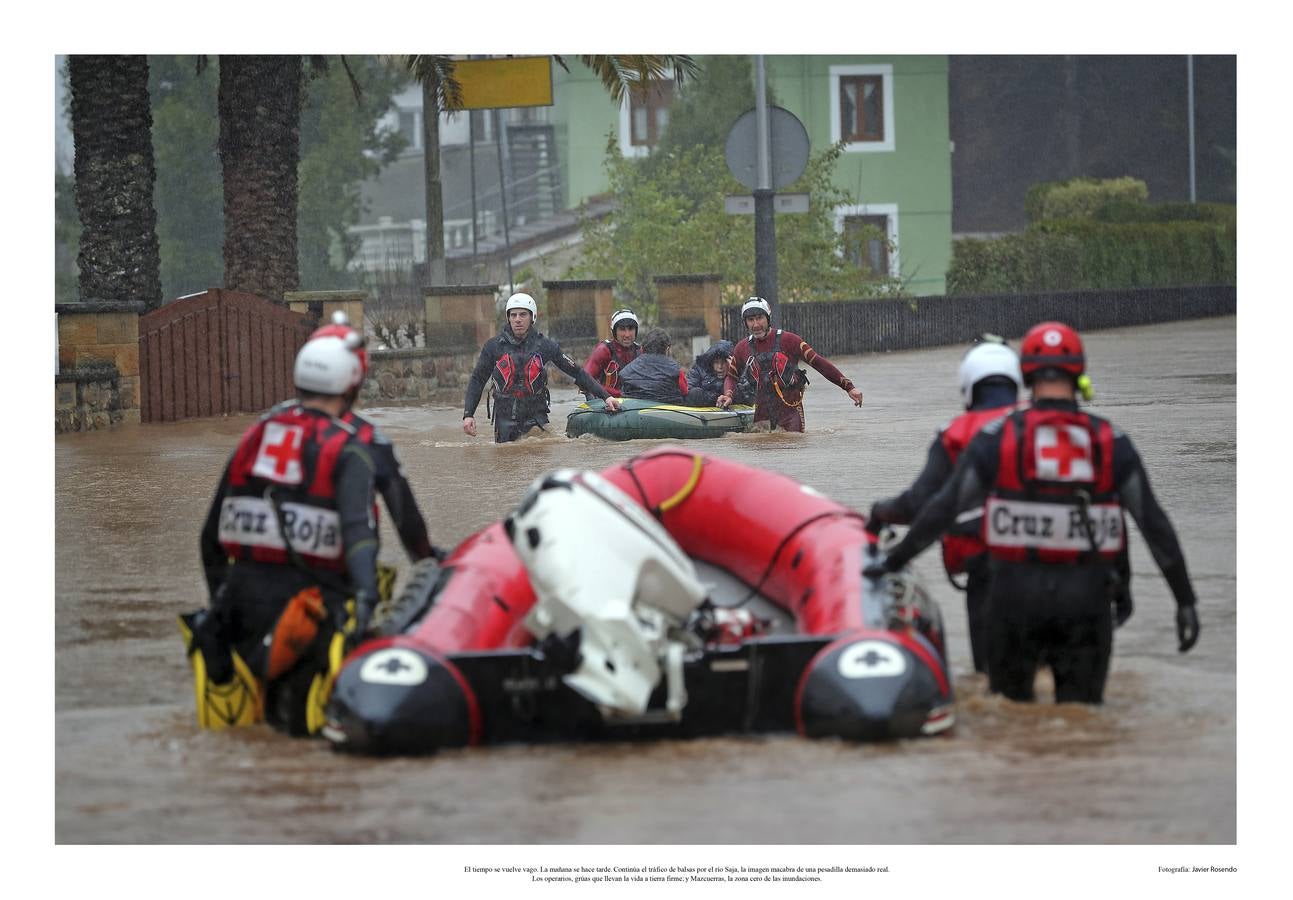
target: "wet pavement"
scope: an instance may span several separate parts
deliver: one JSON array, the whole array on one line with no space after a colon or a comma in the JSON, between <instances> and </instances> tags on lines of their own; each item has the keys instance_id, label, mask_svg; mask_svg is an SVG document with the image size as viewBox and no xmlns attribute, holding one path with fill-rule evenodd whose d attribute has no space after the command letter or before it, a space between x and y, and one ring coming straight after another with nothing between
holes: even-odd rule
<instances>
[{"instance_id":1,"label":"wet pavement","mask_svg":"<svg viewBox=\"0 0 1293 900\"><path fill-rule=\"evenodd\" d=\"M1191 654L1177 654L1171 595L1132 525L1135 615L1117 635L1104 706L1017 705L989 695L970 665L963 599L947 583L934 548L915 565L945 615L958 699L958 724L948 736L886 744L855 745L785 736L585 745L511 746L444 753L432 758L372 760L333 753L324 742L291 739L263 727L205 734L193 724L191 681L173 617L204 603L197 534L222 467L251 416L59 436L55 439L55 840L60 843L211 843L356 842L485 844L752 845L1234 844L1237 838L1236 567L1236 338L1234 317L1086 334L1095 398L1089 409L1109 417L1135 439L1159 499L1178 529L1200 601L1201 641ZM859 510L907 485L920 469L936 428L960 410L955 375L962 347L834 359L865 391L863 409L817 378L806 400L808 434L734 434L696 447L794 477ZM563 388L554 399L553 434L503 447L462 435L459 408L367 409L394 441L438 544L451 545L509 511L533 476L555 467L602 468L661 443L565 439L561 431L576 394ZM384 518L382 559L408 568Z\"/></svg>"}]
</instances>

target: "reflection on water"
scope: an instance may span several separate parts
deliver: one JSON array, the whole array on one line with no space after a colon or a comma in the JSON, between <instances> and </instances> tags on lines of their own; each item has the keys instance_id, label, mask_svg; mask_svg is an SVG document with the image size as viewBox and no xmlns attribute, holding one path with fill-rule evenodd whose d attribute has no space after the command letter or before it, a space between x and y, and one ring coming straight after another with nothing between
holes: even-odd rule
<instances>
[{"instance_id":1,"label":"reflection on water","mask_svg":"<svg viewBox=\"0 0 1293 900\"><path fill-rule=\"evenodd\" d=\"M1105 706L1053 706L1047 677L1039 678L1036 706L991 697L969 663L963 597L948 586L934 550L919 558L916 569L944 609L958 697L958 724L948 736L866 746L779 736L586 745L515 746L446 753L430 759L371 760L333 753L323 743L289 739L266 728L207 734L194 728L190 680L173 616L204 603L197 535L220 472L251 416L124 429L56 438L56 838L63 842L253 842L316 841L491 843L1227 843L1235 841L1235 472L1234 319L1092 334L1087 350L1099 397L1092 411L1115 407L1114 420L1138 441L1161 499L1178 527L1203 603L1201 644L1187 657L1176 654L1169 594L1138 536L1133 539L1137 615L1118 634ZM959 409L955 377L960 347L836 360L867 392L862 410L826 382L814 383L806 403L808 434L736 434L693 444L698 449L784 473L860 510L907 485L920 469L934 431ZM549 432L505 447L461 433L461 409L405 407L367 410L394 441L438 544L451 545L506 513L535 475L559 467L602 469L662 442L564 438L565 415L576 404L561 396ZM404 564L397 538L384 518L382 560ZM1189 403L1170 405L1183 382L1146 375L1174 370L1190 384ZM759 498L757 475L748 486L750 503Z\"/></svg>"}]
</instances>

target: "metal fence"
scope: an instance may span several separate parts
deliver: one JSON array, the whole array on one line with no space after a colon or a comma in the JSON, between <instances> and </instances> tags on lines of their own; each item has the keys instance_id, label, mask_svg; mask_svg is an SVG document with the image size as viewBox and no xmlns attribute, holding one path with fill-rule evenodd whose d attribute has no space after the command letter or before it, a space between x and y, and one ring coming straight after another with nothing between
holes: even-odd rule
<instances>
[{"instance_id":1,"label":"metal fence","mask_svg":"<svg viewBox=\"0 0 1293 900\"><path fill-rule=\"evenodd\" d=\"M1091 290L1027 294L936 296L903 299L780 304L780 327L804 336L820 353L846 355L968 343L979 333L990 332L1014 339L1040 321L1058 320L1085 331L1236 314L1236 287L1232 285ZM738 305L722 308L722 335L735 342L746 335Z\"/></svg>"}]
</instances>

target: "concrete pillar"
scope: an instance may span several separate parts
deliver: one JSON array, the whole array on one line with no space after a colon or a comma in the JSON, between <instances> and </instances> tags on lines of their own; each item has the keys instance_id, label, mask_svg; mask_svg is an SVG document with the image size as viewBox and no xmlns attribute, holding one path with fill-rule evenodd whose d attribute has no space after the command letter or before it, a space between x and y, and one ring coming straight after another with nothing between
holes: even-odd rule
<instances>
[{"instance_id":1,"label":"concrete pillar","mask_svg":"<svg viewBox=\"0 0 1293 900\"><path fill-rule=\"evenodd\" d=\"M653 280L656 287L659 313L659 324L666 329L672 329L707 332L714 341L721 337L721 276L714 274L656 276Z\"/></svg>"},{"instance_id":2,"label":"concrete pillar","mask_svg":"<svg viewBox=\"0 0 1293 900\"><path fill-rule=\"evenodd\" d=\"M364 304L367 298L367 293L362 291L301 291L284 293L284 301L292 311L317 317L320 325L331 324L333 312L340 311L345 312L351 325L358 330L363 330Z\"/></svg>"},{"instance_id":3,"label":"concrete pillar","mask_svg":"<svg viewBox=\"0 0 1293 900\"><path fill-rule=\"evenodd\" d=\"M499 284L482 284L478 285L428 285L423 288L425 302L426 346L434 349L459 348L474 346L478 348L501 329L496 300Z\"/></svg>"},{"instance_id":4,"label":"concrete pillar","mask_svg":"<svg viewBox=\"0 0 1293 900\"><path fill-rule=\"evenodd\" d=\"M556 337L594 337L601 338L609 336L609 318L616 305L613 293L616 282L612 280L560 280L542 282L546 295L546 309L540 309L546 316L546 324L541 323L541 331Z\"/></svg>"}]
</instances>

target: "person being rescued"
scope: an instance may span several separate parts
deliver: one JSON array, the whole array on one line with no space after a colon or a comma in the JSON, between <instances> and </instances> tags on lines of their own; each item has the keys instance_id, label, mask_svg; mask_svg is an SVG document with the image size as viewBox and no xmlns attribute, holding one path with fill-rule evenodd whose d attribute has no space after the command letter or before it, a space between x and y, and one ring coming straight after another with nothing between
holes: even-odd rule
<instances>
[{"instance_id":1,"label":"person being rescued","mask_svg":"<svg viewBox=\"0 0 1293 900\"><path fill-rule=\"evenodd\" d=\"M695 396L697 401L694 405L712 406L723 393L729 363L734 347L732 341L720 340L697 356L687 374L689 397ZM748 379L743 379L738 382L733 398L733 403L752 406L754 399L754 384ZM702 397L708 402L699 403Z\"/></svg>"},{"instance_id":2,"label":"person being rescued","mask_svg":"<svg viewBox=\"0 0 1293 900\"><path fill-rule=\"evenodd\" d=\"M368 369L362 335L342 322L316 330L299 351L293 368L298 397L271 408L242 436L222 476L201 532L200 551L210 594L209 608L179 617L194 673L199 726L215 728L266 721L294 735L311 734L323 726L323 708L347 647L365 633L379 597L377 490L381 490L405 547L413 559L442 555L428 539L425 523L388 440L351 410Z\"/></svg>"},{"instance_id":3,"label":"person being rescued","mask_svg":"<svg viewBox=\"0 0 1293 900\"><path fill-rule=\"evenodd\" d=\"M724 409L732 403L739 379L748 377L755 386L755 427L780 428L792 432L804 432L803 394L809 382L806 374L797 364L804 361L847 393L855 405L860 407L864 401L862 391L827 359L821 356L797 334L779 329L774 332L770 328L771 307L763 298L752 297L742 306L742 318L750 334L734 347L723 394L717 398L716 406Z\"/></svg>"},{"instance_id":4,"label":"person being rescued","mask_svg":"<svg viewBox=\"0 0 1293 900\"><path fill-rule=\"evenodd\" d=\"M595 380L602 384L610 395L618 398L623 396L619 372L642 353L642 347L636 340L639 328L639 321L632 309L622 308L612 313L610 320L612 339L600 341L590 354L583 368Z\"/></svg>"},{"instance_id":5,"label":"person being rescued","mask_svg":"<svg viewBox=\"0 0 1293 900\"><path fill-rule=\"evenodd\" d=\"M693 390L682 367L670 354L672 343L668 332L660 328L651 328L643 338L641 355L626 366L619 375L624 396L628 398L646 400L667 404L697 406L712 406L715 398L703 390Z\"/></svg>"},{"instance_id":6,"label":"person being rescued","mask_svg":"<svg viewBox=\"0 0 1293 900\"><path fill-rule=\"evenodd\" d=\"M581 391L604 399L608 413L619 410L619 401L602 385L564 353L558 342L537 331L538 306L528 293L515 293L509 298L505 307L507 323L500 334L486 342L470 377L464 403L463 430L469 436L477 436L475 413L487 384L493 382L496 398L493 410L495 443L511 442L548 424L549 402L546 366L551 363L573 378Z\"/></svg>"}]
</instances>

